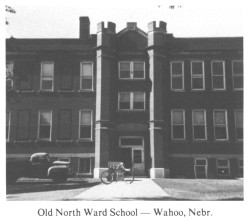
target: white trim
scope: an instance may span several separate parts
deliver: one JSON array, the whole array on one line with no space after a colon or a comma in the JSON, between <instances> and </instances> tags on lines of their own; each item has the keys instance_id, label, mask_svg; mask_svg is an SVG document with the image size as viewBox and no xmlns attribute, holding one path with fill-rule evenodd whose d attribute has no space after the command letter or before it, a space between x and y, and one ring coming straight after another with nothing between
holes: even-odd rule
<instances>
[{"instance_id":1,"label":"white trim","mask_svg":"<svg viewBox=\"0 0 249 221\"><path fill-rule=\"evenodd\" d=\"M80 174L88 175L92 175L92 171L91 173L92 169L92 161L91 157L82 157L78 158L78 164L77 173ZM89 159L90 163L90 172L84 173L85 172L80 172L80 160L82 159L86 159L84 160Z\"/></svg>"},{"instance_id":2,"label":"white trim","mask_svg":"<svg viewBox=\"0 0 249 221\"><path fill-rule=\"evenodd\" d=\"M145 92L135 91L134 92L118 92L118 110L121 111L145 111L146 109L146 94ZM144 105L143 109L134 109L134 94L137 93L143 93L144 97ZM120 96L122 93L125 94L123 93L129 94L130 98L129 104L130 102L130 108L128 109L120 109Z\"/></svg>"},{"instance_id":3,"label":"white trim","mask_svg":"<svg viewBox=\"0 0 249 221\"><path fill-rule=\"evenodd\" d=\"M79 112L79 124L78 137L79 141L85 141L85 140L89 141L93 141L93 110L91 109L80 109ZM81 112L91 112L91 125L90 123L91 129L91 137L89 138L82 138L80 137L81 123L80 124L81 116Z\"/></svg>"},{"instance_id":4,"label":"white trim","mask_svg":"<svg viewBox=\"0 0 249 221\"><path fill-rule=\"evenodd\" d=\"M237 128L242 128L243 130L243 122L241 126L241 124L237 124L236 112L242 112L242 116L243 114L243 109L237 109L235 110L234 111L234 118L235 128L235 132L236 140L239 141L243 141L243 139L238 139L237 136Z\"/></svg>"},{"instance_id":5,"label":"white trim","mask_svg":"<svg viewBox=\"0 0 249 221\"><path fill-rule=\"evenodd\" d=\"M41 65L40 76L40 90L43 91L54 91L54 62L52 61L41 61ZM51 64L53 65L53 69L52 84L52 88L50 89L43 89L42 87L43 75L42 77L43 71L43 64L46 64L44 63Z\"/></svg>"},{"instance_id":6,"label":"white trim","mask_svg":"<svg viewBox=\"0 0 249 221\"><path fill-rule=\"evenodd\" d=\"M183 109L171 109L171 139L174 140L186 140L186 136L185 127L186 126L185 123L185 110ZM184 138L174 138L173 135L173 125L174 127L173 122L173 112L175 111L182 111L183 113L183 120L184 134ZM180 127L180 124L179 125Z\"/></svg>"},{"instance_id":7,"label":"white trim","mask_svg":"<svg viewBox=\"0 0 249 221\"><path fill-rule=\"evenodd\" d=\"M214 109L213 112L213 118L214 134L214 140L217 141L227 141L229 140L228 127L227 114L227 110L225 109ZM225 116L226 124L224 125L216 125L219 126L226 126L226 137L228 138L224 139L216 139L215 126L216 128L215 119L215 112L218 111L223 111L225 112Z\"/></svg>"},{"instance_id":8,"label":"white trim","mask_svg":"<svg viewBox=\"0 0 249 221\"><path fill-rule=\"evenodd\" d=\"M130 147L137 147L135 148L140 147L144 148L144 137L142 136L119 136L119 147L123 148ZM121 145L121 139L124 138L141 138L142 140L142 146L140 145Z\"/></svg>"},{"instance_id":9,"label":"white trim","mask_svg":"<svg viewBox=\"0 0 249 221\"><path fill-rule=\"evenodd\" d=\"M192 134L193 140L198 141L203 141L207 140L207 129L206 114L206 110L204 109L193 109L192 112ZM204 126L205 128L205 138L203 139L196 139L194 136L194 126L196 126L194 123L194 112L198 112L196 111L203 111L204 113L204 120L205 122L204 123L206 124L202 125L196 125L199 126Z\"/></svg>"},{"instance_id":10,"label":"white trim","mask_svg":"<svg viewBox=\"0 0 249 221\"><path fill-rule=\"evenodd\" d=\"M51 141L52 133L52 110L39 110L38 115L38 131L37 140L42 140ZM40 133L40 120L41 112L50 112L51 116L50 129L50 137L48 138L41 138L39 137Z\"/></svg>"},{"instance_id":11,"label":"white trim","mask_svg":"<svg viewBox=\"0 0 249 221\"><path fill-rule=\"evenodd\" d=\"M237 74L235 75L234 72L234 63L237 62L241 62L243 67L243 60L232 60L232 76L233 90L238 91L239 91L243 90L243 86L242 88L235 88L234 85L234 77L236 76L237 77L242 77L243 80L243 73L241 74Z\"/></svg>"},{"instance_id":12,"label":"white trim","mask_svg":"<svg viewBox=\"0 0 249 221\"><path fill-rule=\"evenodd\" d=\"M205 72L204 61L200 60L194 60L192 61L191 62L191 90L194 91L201 91L205 90ZM193 63L198 63L201 62L202 64L202 74L194 75L194 78L193 75ZM202 78L203 86L201 89L197 89L193 88L193 79L196 78Z\"/></svg>"},{"instance_id":13,"label":"white trim","mask_svg":"<svg viewBox=\"0 0 249 221\"><path fill-rule=\"evenodd\" d=\"M170 64L170 78L171 90L174 91L184 91L185 87L184 80L184 61L171 61ZM172 85L173 87L172 82L173 77L172 72L172 64L175 63L181 63L182 65L182 74L174 75L176 77L181 77L182 81L182 88L180 89L174 89L173 90Z\"/></svg>"},{"instance_id":14,"label":"white trim","mask_svg":"<svg viewBox=\"0 0 249 221\"><path fill-rule=\"evenodd\" d=\"M132 61L119 61L118 66L119 80L144 80L145 78L145 62L140 60L136 60ZM121 72L120 74L121 70L120 67L121 63L129 63L130 65L130 76L127 78L121 78ZM143 63L143 78L135 78L134 75L134 63Z\"/></svg>"},{"instance_id":15,"label":"white trim","mask_svg":"<svg viewBox=\"0 0 249 221\"><path fill-rule=\"evenodd\" d=\"M94 73L93 75L94 71L94 68L93 61L81 61L80 64L80 91L92 91L90 92L94 91L94 83L93 85L94 79ZM92 88L90 89L83 89L82 86L82 78L84 78L83 74L82 76L83 70L83 64L88 64L91 63L92 67L92 77L91 75L92 79ZM89 77L90 79L90 76Z\"/></svg>"},{"instance_id":16,"label":"white trim","mask_svg":"<svg viewBox=\"0 0 249 221\"><path fill-rule=\"evenodd\" d=\"M216 171L217 175L222 176L229 176L231 171L230 170L230 160L225 158L220 158L216 159ZM220 168L228 169L229 173L227 174L221 174L217 173L217 170ZM228 164L227 166L219 166L218 163L219 160L225 160L229 163Z\"/></svg>"},{"instance_id":17,"label":"white trim","mask_svg":"<svg viewBox=\"0 0 249 221\"><path fill-rule=\"evenodd\" d=\"M8 132L8 136L6 140L8 143L9 141L10 135L10 131L11 117L11 112L12 111L8 110L6 114L6 118L7 117L7 113L8 113L8 125L5 126L8 126L8 131L7 134Z\"/></svg>"},{"instance_id":18,"label":"white trim","mask_svg":"<svg viewBox=\"0 0 249 221\"><path fill-rule=\"evenodd\" d=\"M223 60L215 60L211 61L211 70L212 86L212 90L215 91L222 91L226 90L226 81L225 66L225 61ZM223 88L214 88L213 83L213 79L214 81L213 77L216 76L220 76L221 78L221 75L214 75L213 72L213 63L215 63L216 62L222 62L223 70L223 76L222 74L223 78Z\"/></svg>"}]
</instances>

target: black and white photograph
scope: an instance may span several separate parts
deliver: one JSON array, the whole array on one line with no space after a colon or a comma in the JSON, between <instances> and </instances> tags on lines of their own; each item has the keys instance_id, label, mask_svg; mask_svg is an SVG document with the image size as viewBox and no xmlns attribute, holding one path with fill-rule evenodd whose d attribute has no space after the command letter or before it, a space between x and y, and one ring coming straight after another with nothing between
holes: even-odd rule
<instances>
[{"instance_id":1,"label":"black and white photograph","mask_svg":"<svg viewBox=\"0 0 249 221\"><path fill-rule=\"evenodd\" d=\"M141 219L162 218L179 220L235 218L246 217L246 189L244 163L244 150L246 155L246 121L246 78L243 73L246 69L245 48L244 1L184 0L160 0L130 1L113 0L29 1L6 0L1 3L3 14L1 41L1 72L6 74L2 82L1 102L6 106L2 109L6 127L1 129L2 146L1 161L2 199L9 221L13 218L54 219Z\"/></svg>"}]
</instances>

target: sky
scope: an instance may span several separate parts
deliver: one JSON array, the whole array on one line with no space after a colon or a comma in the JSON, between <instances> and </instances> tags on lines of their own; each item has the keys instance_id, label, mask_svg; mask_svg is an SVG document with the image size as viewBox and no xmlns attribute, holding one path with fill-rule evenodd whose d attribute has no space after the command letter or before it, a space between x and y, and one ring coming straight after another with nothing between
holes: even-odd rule
<instances>
[{"instance_id":1,"label":"sky","mask_svg":"<svg viewBox=\"0 0 249 221\"><path fill-rule=\"evenodd\" d=\"M38 0L34 1L26 0L6 0L5 4L11 6L16 10L16 14L6 14L9 24L6 30L6 37L12 36L16 38L78 38L79 34L79 16L89 16L91 24L91 34L96 33L97 23L103 21L106 23L109 21L116 23L116 30L117 32L125 28L127 22L137 22L139 28L147 32L147 24L151 21L165 21L167 24L167 29L168 33L173 33L175 37L215 37L238 36L243 36L243 7L242 0L175 0L86 0L55 1L49 0ZM173 10L170 6L174 6Z\"/></svg>"}]
</instances>

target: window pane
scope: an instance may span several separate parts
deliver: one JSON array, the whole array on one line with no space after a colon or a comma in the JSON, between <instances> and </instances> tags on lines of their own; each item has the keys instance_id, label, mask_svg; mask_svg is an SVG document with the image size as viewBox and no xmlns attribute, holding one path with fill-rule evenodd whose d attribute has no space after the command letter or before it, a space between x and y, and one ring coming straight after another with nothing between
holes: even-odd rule
<instances>
[{"instance_id":1,"label":"window pane","mask_svg":"<svg viewBox=\"0 0 249 221\"><path fill-rule=\"evenodd\" d=\"M52 89L53 85L53 81L51 80L42 80L42 88L43 90L47 90Z\"/></svg>"},{"instance_id":2,"label":"window pane","mask_svg":"<svg viewBox=\"0 0 249 221\"><path fill-rule=\"evenodd\" d=\"M50 125L51 121L51 112L40 112L40 124L45 125Z\"/></svg>"},{"instance_id":3,"label":"window pane","mask_svg":"<svg viewBox=\"0 0 249 221\"><path fill-rule=\"evenodd\" d=\"M225 167L224 166L226 167L229 166L228 161L229 160L217 160L217 166Z\"/></svg>"},{"instance_id":4,"label":"window pane","mask_svg":"<svg viewBox=\"0 0 249 221\"><path fill-rule=\"evenodd\" d=\"M243 76L239 77L241 76L234 76L233 79L233 85L235 89L242 89L243 87Z\"/></svg>"},{"instance_id":5,"label":"window pane","mask_svg":"<svg viewBox=\"0 0 249 221\"><path fill-rule=\"evenodd\" d=\"M219 140L220 139L227 139L227 134L226 127L216 127L215 130L215 139Z\"/></svg>"},{"instance_id":6,"label":"window pane","mask_svg":"<svg viewBox=\"0 0 249 221\"><path fill-rule=\"evenodd\" d=\"M234 75L239 74L243 74L243 62L241 61L234 61L233 64L233 73Z\"/></svg>"},{"instance_id":7,"label":"window pane","mask_svg":"<svg viewBox=\"0 0 249 221\"><path fill-rule=\"evenodd\" d=\"M218 168L217 171L218 174L221 175L229 175L229 169L227 168Z\"/></svg>"},{"instance_id":8,"label":"window pane","mask_svg":"<svg viewBox=\"0 0 249 221\"><path fill-rule=\"evenodd\" d=\"M134 76L132 77L137 78L144 78L144 63L142 62L134 62L134 68L133 66L134 70L133 69Z\"/></svg>"},{"instance_id":9,"label":"window pane","mask_svg":"<svg viewBox=\"0 0 249 221\"><path fill-rule=\"evenodd\" d=\"M175 62L171 63L172 67L171 65L172 69L172 75L182 75L182 62L178 62L176 63Z\"/></svg>"},{"instance_id":10,"label":"window pane","mask_svg":"<svg viewBox=\"0 0 249 221\"><path fill-rule=\"evenodd\" d=\"M223 62L212 62L213 74L214 75L222 75L223 77Z\"/></svg>"},{"instance_id":11,"label":"window pane","mask_svg":"<svg viewBox=\"0 0 249 221\"><path fill-rule=\"evenodd\" d=\"M81 111L80 121L80 125L91 125L91 112L89 111Z\"/></svg>"},{"instance_id":12,"label":"window pane","mask_svg":"<svg viewBox=\"0 0 249 221\"><path fill-rule=\"evenodd\" d=\"M129 92L127 93L120 93L120 102L130 102L130 93Z\"/></svg>"},{"instance_id":13,"label":"window pane","mask_svg":"<svg viewBox=\"0 0 249 221\"><path fill-rule=\"evenodd\" d=\"M192 88L195 89L203 89L204 88L203 85L203 78L192 78Z\"/></svg>"},{"instance_id":14,"label":"window pane","mask_svg":"<svg viewBox=\"0 0 249 221\"><path fill-rule=\"evenodd\" d=\"M79 161L80 159L79 164L79 170L77 170L81 173L91 173L91 169L90 171L91 166L91 162L90 158L80 158Z\"/></svg>"},{"instance_id":15,"label":"window pane","mask_svg":"<svg viewBox=\"0 0 249 221\"><path fill-rule=\"evenodd\" d=\"M192 75L202 75L203 73L203 67L202 62L192 62Z\"/></svg>"},{"instance_id":16,"label":"window pane","mask_svg":"<svg viewBox=\"0 0 249 221\"><path fill-rule=\"evenodd\" d=\"M173 113L173 124L184 124L183 111L179 110L181 111L175 111L171 112Z\"/></svg>"},{"instance_id":17,"label":"window pane","mask_svg":"<svg viewBox=\"0 0 249 221\"><path fill-rule=\"evenodd\" d=\"M130 78L130 71L120 71L120 78Z\"/></svg>"},{"instance_id":18,"label":"window pane","mask_svg":"<svg viewBox=\"0 0 249 221\"><path fill-rule=\"evenodd\" d=\"M92 81L93 83L92 78L93 77L86 77L88 78L82 77L81 82L81 89L87 90L85 89L87 89L91 90L93 86Z\"/></svg>"},{"instance_id":19,"label":"window pane","mask_svg":"<svg viewBox=\"0 0 249 221\"><path fill-rule=\"evenodd\" d=\"M134 92L134 102L144 102L144 93L142 92L143 93L138 92Z\"/></svg>"},{"instance_id":20,"label":"window pane","mask_svg":"<svg viewBox=\"0 0 249 221\"><path fill-rule=\"evenodd\" d=\"M120 62L120 71L129 71L130 73L130 62Z\"/></svg>"},{"instance_id":21,"label":"window pane","mask_svg":"<svg viewBox=\"0 0 249 221\"><path fill-rule=\"evenodd\" d=\"M88 76L88 77L93 75L92 64L93 63L81 63L82 65L82 69L81 76Z\"/></svg>"},{"instance_id":22,"label":"window pane","mask_svg":"<svg viewBox=\"0 0 249 221\"><path fill-rule=\"evenodd\" d=\"M50 137L50 125L40 125L39 136L39 138L44 139L49 139Z\"/></svg>"},{"instance_id":23,"label":"window pane","mask_svg":"<svg viewBox=\"0 0 249 221\"><path fill-rule=\"evenodd\" d=\"M193 111L193 122L196 126L196 124L201 125L205 125L205 118L204 111Z\"/></svg>"},{"instance_id":24,"label":"window pane","mask_svg":"<svg viewBox=\"0 0 249 221\"><path fill-rule=\"evenodd\" d=\"M183 86L182 77L172 77L172 89L183 89Z\"/></svg>"},{"instance_id":25,"label":"window pane","mask_svg":"<svg viewBox=\"0 0 249 221\"><path fill-rule=\"evenodd\" d=\"M129 110L130 108L130 102L120 102L120 104L119 108L123 110Z\"/></svg>"},{"instance_id":26,"label":"window pane","mask_svg":"<svg viewBox=\"0 0 249 221\"><path fill-rule=\"evenodd\" d=\"M135 150L133 151L134 157L134 163L142 163L142 151L140 150Z\"/></svg>"},{"instance_id":27,"label":"window pane","mask_svg":"<svg viewBox=\"0 0 249 221\"><path fill-rule=\"evenodd\" d=\"M81 126L80 129L80 138L91 138L91 126Z\"/></svg>"},{"instance_id":28,"label":"window pane","mask_svg":"<svg viewBox=\"0 0 249 221\"><path fill-rule=\"evenodd\" d=\"M184 126L173 126L173 139L184 139Z\"/></svg>"},{"instance_id":29,"label":"window pane","mask_svg":"<svg viewBox=\"0 0 249 221\"><path fill-rule=\"evenodd\" d=\"M205 126L194 126L194 139L206 139L205 130Z\"/></svg>"},{"instance_id":30,"label":"window pane","mask_svg":"<svg viewBox=\"0 0 249 221\"><path fill-rule=\"evenodd\" d=\"M215 120L214 118L215 122L214 121L215 125L225 125L226 123L226 118L225 111L216 111L214 112L215 116Z\"/></svg>"},{"instance_id":31,"label":"window pane","mask_svg":"<svg viewBox=\"0 0 249 221\"><path fill-rule=\"evenodd\" d=\"M223 76L213 76L213 89L224 89L224 80Z\"/></svg>"},{"instance_id":32,"label":"window pane","mask_svg":"<svg viewBox=\"0 0 249 221\"><path fill-rule=\"evenodd\" d=\"M45 77L53 77L53 67L54 67L53 63L47 63L43 62L42 65L42 76Z\"/></svg>"}]
</instances>

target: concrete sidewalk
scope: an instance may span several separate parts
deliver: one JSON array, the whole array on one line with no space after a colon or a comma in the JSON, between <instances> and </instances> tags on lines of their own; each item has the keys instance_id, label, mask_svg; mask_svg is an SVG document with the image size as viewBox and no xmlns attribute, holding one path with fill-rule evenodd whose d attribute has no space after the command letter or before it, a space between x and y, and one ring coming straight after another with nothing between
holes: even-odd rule
<instances>
[{"instance_id":1,"label":"concrete sidewalk","mask_svg":"<svg viewBox=\"0 0 249 221\"><path fill-rule=\"evenodd\" d=\"M148 178L135 178L134 182L130 184L128 184L122 181L114 182L108 185L102 184L95 186L80 194L74 197L72 200L87 200L91 201L102 200L108 200L106 201L113 200L162 200L167 198L170 196L166 193L165 193L163 189L150 179Z\"/></svg>"}]
</instances>

